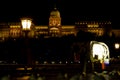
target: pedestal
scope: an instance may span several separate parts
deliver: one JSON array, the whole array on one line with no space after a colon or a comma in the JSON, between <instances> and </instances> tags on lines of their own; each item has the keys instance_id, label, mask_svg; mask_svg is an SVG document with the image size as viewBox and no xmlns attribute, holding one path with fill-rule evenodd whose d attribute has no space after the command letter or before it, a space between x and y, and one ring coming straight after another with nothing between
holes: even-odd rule
<instances>
[{"instance_id":1,"label":"pedestal","mask_svg":"<svg viewBox=\"0 0 120 80\"><path fill-rule=\"evenodd\" d=\"M32 64L32 57L30 49L30 46L28 34L30 31L29 30L25 30L24 33L25 33L24 38L25 36L25 44L24 42L25 46L25 49L26 61L27 59L26 64Z\"/></svg>"}]
</instances>

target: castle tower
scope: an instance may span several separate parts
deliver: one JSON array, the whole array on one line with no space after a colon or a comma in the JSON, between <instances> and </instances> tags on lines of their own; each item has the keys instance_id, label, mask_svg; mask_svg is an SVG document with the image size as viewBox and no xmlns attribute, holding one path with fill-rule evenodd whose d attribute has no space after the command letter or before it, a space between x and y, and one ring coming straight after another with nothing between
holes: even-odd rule
<instances>
[{"instance_id":1,"label":"castle tower","mask_svg":"<svg viewBox=\"0 0 120 80\"><path fill-rule=\"evenodd\" d=\"M61 32L61 20L60 13L57 9L56 7L53 8L55 9L50 12L49 23L49 35L51 36L55 36L53 37L57 36L60 36Z\"/></svg>"}]
</instances>

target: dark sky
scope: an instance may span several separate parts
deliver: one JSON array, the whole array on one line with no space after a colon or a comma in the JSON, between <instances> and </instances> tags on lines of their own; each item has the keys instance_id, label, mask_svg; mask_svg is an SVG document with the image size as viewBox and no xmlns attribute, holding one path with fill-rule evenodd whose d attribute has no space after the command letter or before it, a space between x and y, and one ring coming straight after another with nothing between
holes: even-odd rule
<instances>
[{"instance_id":1,"label":"dark sky","mask_svg":"<svg viewBox=\"0 0 120 80\"><path fill-rule=\"evenodd\" d=\"M94 19L105 20L112 20L116 26L117 28L119 21L120 20L118 20L120 16L118 16L119 14L119 7L111 2L99 0L94 1L90 0L86 1L88 0L22 0L13 0L15 1L9 0L10 1L5 0L0 2L0 21L3 22L11 22L20 21L20 18L25 16L29 16L33 18L33 21L35 24L44 25L48 24L49 15L51 10L53 10L55 3L57 8L60 11L62 19L62 24L74 24L74 23L77 19L79 20L83 20L84 18L88 18L94 20Z\"/></svg>"}]
</instances>

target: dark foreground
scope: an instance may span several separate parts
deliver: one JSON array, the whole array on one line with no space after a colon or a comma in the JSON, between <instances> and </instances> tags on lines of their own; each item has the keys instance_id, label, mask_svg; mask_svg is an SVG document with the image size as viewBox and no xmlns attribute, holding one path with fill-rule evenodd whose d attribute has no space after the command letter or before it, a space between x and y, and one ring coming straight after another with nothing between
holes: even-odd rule
<instances>
[{"instance_id":1,"label":"dark foreground","mask_svg":"<svg viewBox=\"0 0 120 80\"><path fill-rule=\"evenodd\" d=\"M83 65L77 64L42 64L30 65L14 64L10 64L2 65L1 63L0 68L0 80L119 80L120 78L120 70L119 68L120 64L112 64L108 66L107 65L105 70L102 70L100 66L94 66L94 71L91 71L91 67L88 65L87 64L86 71L86 75L81 71L83 71L81 66ZM103 79L103 77L105 78L107 79Z\"/></svg>"}]
</instances>

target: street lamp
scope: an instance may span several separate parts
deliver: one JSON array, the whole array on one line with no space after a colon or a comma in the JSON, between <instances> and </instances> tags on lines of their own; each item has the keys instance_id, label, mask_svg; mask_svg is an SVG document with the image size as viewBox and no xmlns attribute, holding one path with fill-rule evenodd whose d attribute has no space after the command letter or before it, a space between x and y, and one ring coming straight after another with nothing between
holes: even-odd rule
<instances>
[{"instance_id":1,"label":"street lamp","mask_svg":"<svg viewBox=\"0 0 120 80\"><path fill-rule=\"evenodd\" d=\"M28 37L28 34L31 29L32 21L32 19L30 18L21 18L22 29L25 34L25 37Z\"/></svg>"},{"instance_id":2,"label":"street lamp","mask_svg":"<svg viewBox=\"0 0 120 80\"><path fill-rule=\"evenodd\" d=\"M119 43L115 43L114 47L115 45L115 49L119 49L120 48L120 44Z\"/></svg>"},{"instance_id":3,"label":"street lamp","mask_svg":"<svg viewBox=\"0 0 120 80\"><path fill-rule=\"evenodd\" d=\"M26 61L27 64L31 64L31 58L32 60L31 56L32 58L31 53L29 47L28 34L30 32L32 23L32 19L30 18L21 18L22 31L25 33L25 50L26 48L24 56L25 55L26 56L25 59L27 59L27 63Z\"/></svg>"}]
</instances>

